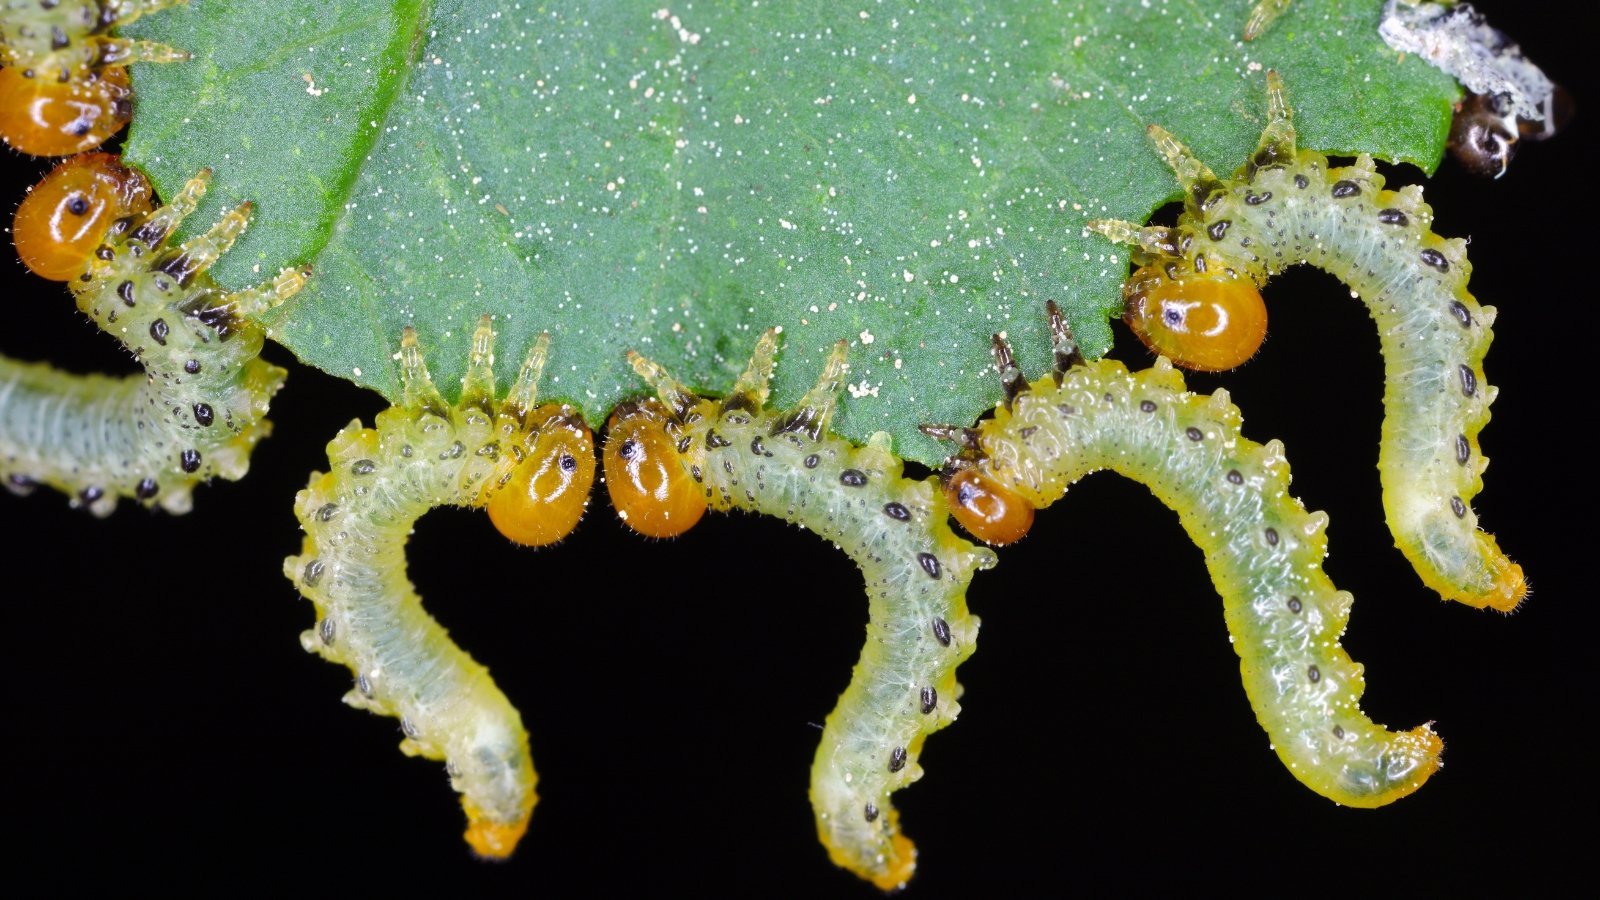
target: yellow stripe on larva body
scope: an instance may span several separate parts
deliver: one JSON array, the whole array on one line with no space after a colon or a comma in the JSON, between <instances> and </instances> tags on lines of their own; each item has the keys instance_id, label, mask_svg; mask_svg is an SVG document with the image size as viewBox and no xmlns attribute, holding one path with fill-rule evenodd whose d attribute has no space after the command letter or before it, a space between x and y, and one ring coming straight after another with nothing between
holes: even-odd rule
<instances>
[{"instance_id":1,"label":"yellow stripe on larva body","mask_svg":"<svg viewBox=\"0 0 1600 900\"><path fill-rule=\"evenodd\" d=\"M1367 155L1348 167L1331 168L1323 154L1296 149L1290 114L1276 73L1268 73L1269 121L1256 154L1229 179L1219 179L1170 134L1153 126L1151 136L1185 188L1185 208L1176 226L1140 228L1125 222L1095 222L1089 227L1133 247L1136 264L1177 272L1225 272L1260 283L1291 265L1307 263L1335 275L1365 302L1378 327L1386 369L1385 410L1379 461L1387 519L1397 544L1426 583L1447 599L1504 610L1513 609L1527 592L1522 572L1478 526L1469 503L1482 487L1481 473L1487 465L1477 443L1496 391L1486 381L1481 366L1492 337L1493 307L1481 307L1466 289L1470 268L1462 239L1443 239L1431 232L1432 212L1416 186L1390 192Z\"/></svg>"},{"instance_id":2,"label":"yellow stripe on larva body","mask_svg":"<svg viewBox=\"0 0 1600 900\"><path fill-rule=\"evenodd\" d=\"M1280 443L1256 444L1240 435L1240 413L1222 390L1209 397L1186 393L1181 375L1163 359L1152 369L1130 374L1119 362L1104 360L1071 366L1060 379L1037 380L975 428L975 463L986 475L1038 506L1050 505L1083 475L1107 468L1143 484L1178 514L1190 538L1202 549L1220 595L1249 698L1278 755L1300 781L1325 797L1350 806L1378 807L1415 791L1438 767L1442 743L1427 725L1397 734L1371 722L1356 704L1364 688L1362 669L1338 645L1348 617L1352 596L1336 589L1319 565L1326 554L1325 514L1308 512L1288 492L1289 474Z\"/></svg>"},{"instance_id":3,"label":"yellow stripe on larva body","mask_svg":"<svg viewBox=\"0 0 1600 900\"><path fill-rule=\"evenodd\" d=\"M955 668L973 652L979 620L968 612L964 593L975 571L994 565L994 553L957 537L948 525L948 508L932 482L906 479L884 433L859 447L826 432L844 370L843 343L836 348L819 383L793 411L781 415L763 407L776 344L774 332L764 335L747 372L725 401L696 398L656 365L635 355L634 368L655 385L664 405L677 414L668 433L676 440L682 464L703 491L710 508L770 514L805 528L843 549L862 570L870 602L867 640L848 687L826 721L812 769L811 795L818 831L834 862L887 890L903 887L915 867L915 849L899 829L889 794L921 778L920 746L928 734L954 721L959 710Z\"/></svg>"}]
</instances>

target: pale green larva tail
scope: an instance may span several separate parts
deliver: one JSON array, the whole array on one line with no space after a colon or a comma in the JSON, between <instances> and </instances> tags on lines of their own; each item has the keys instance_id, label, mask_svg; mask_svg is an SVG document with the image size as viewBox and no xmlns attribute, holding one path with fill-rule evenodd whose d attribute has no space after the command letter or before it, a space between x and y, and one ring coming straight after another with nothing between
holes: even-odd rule
<instances>
[{"instance_id":1,"label":"pale green larva tail","mask_svg":"<svg viewBox=\"0 0 1600 900\"><path fill-rule=\"evenodd\" d=\"M633 368L654 385L665 407L676 415L668 431L676 439L682 462L715 510L735 509L775 516L802 526L844 549L863 571L869 597L868 639L849 686L826 722L812 771L811 795L819 833L833 861L888 891L903 886L912 873L916 856L911 842L900 833L889 793L922 777L918 751L926 735L954 720L959 710L954 670L973 650L979 620L967 612L964 593L975 571L994 565L994 553L957 537L949 527L947 507L932 482L907 480L881 432L862 448L828 433L827 427L845 371L843 342L836 347L819 382L794 411L780 414L764 408L776 345L775 332L764 334L748 368L728 397L719 401L697 398L654 363L633 354Z\"/></svg>"},{"instance_id":2,"label":"pale green larva tail","mask_svg":"<svg viewBox=\"0 0 1600 900\"><path fill-rule=\"evenodd\" d=\"M1493 307L1481 307L1466 288L1470 269L1462 239L1443 239L1431 232L1432 213L1417 186L1389 192L1365 154L1351 167L1330 168L1324 155L1298 149L1280 79L1268 72L1268 123L1257 151L1230 179L1221 180L1170 134L1153 126L1150 135L1184 187L1185 209L1175 227L1142 227L1119 221L1092 222L1089 227L1132 247L1136 265L1175 272L1222 272L1259 283L1289 266L1305 262L1336 276L1365 302L1378 326L1386 369L1385 412L1379 459L1387 518L1397 544L1425 582L1447 599L1509 611L1527 594L1522 572L1479 527L1469 503L1482 487L1481 473L1487 465L1477 441L1496 391L1485 380L1481 365L1492 337Z\"/></svg>"},{"instance_id":3,"label":"pale green larva tail","mask_svg":"<svg viewBox=\"0 0 1600 900\"><path fill-rule=\"evenodd\" d=\"M249 203L229 212L209 232L171 249L166 240L204 195L209 171L188 182L170 203L147 214L118 220L82 276L70 283L80 310L123 344L145 370L143 374L122 378L70 375L48 367L0 358L0 474L13 492L25 493L41 483L61 490L98 517L108 515L122 496L178 514L190 510L192 487L213 477L235 480L245 475L253 446L271 430L263 415L286 373L258 358L265 336L257 317L299 291L309 270L288 268L262 286L239 292L223 291L205 271L229 248L248 223Z\"/></svg>"},{"instance_id":4,"label":"pale green larva tail","mask_svg":"<svg viewBox=\"0 0 1600 900\"><path fill-rule=\"evenodd\" d=\"M352 422L328 445L330 472L316 475L296 499L296 513L306 533L302 553L286 560L284 572L317 608L318 624L301 637L306 649L352 669L356 685L344 698L349 705L400 718L405 754L445 760L470 822L465 837L479 856L501 858L510 854L525 831L535 802L535 776L520 716L483 668L460 649L426 611L407 577L406 542L418 517L442 505L495 508L500 497L518 500L511 485L528 486L518 475L529 468L577 475L576 491L555 493L558 510L533 502L531 513L563 518L565 534L582 514L594 468L592 438L571 409L557 405L534 406L535 389L546 358L547 340L543 338L531 349L516 386L505 400L495 399L492 330L487 317L478 325L459 403L446 404L430 379L413 331L407 329L400 348L404 402L377 415L374 429Z\"/></svg>"},{"instance_id":5,"label":"pale green larva tail","mask_svg":"<svg viewBox=\"0 0 1600 900\"><path fill-rule=\"evenodd\" d=\"M1338 645L1348 617L1352 596L1336 589L1320 567L1327 550L1324 513L1309 513L1288 493L1289 471L1277 441L1262 446L1240 435L1241 415L1222 390L1208 397L1187 392L1181 375L1163 358L1152 368L1132 374L1112 359L1086 363L1080 358L1060 316L1052 307L1051 320L1060 367L1054 377L1007 385L1013 399L967 433L961 462L1037 506L1050 505L1086 474L1106 468L1142 483L1178 514L1190 538L1204 551L1211 576L1220 595L1249 698L1278 755L1302 783L1338 803L1362 807L1382 806L1416 790L1438 767L1442 743L1427 724L1398 734L1370 721L1356 705L1364 686L1361 668ZM995 338L1002 370L1011 369L1009 347Z\"/></svg>"}]
</instances>

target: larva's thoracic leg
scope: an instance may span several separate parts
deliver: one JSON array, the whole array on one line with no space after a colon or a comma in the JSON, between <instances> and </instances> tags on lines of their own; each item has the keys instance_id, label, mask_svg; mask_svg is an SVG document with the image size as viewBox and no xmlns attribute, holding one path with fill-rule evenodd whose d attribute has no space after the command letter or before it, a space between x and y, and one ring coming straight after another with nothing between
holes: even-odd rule
<instances>
[{"instance_id":1,"label":"larva's thoracic leg","mask_svg":"<svg viewBox=\"0 0 1600 900\"><path fill-rule=\"evenodd\" d=\"M479 856L508 857L526 829L535 801L535 777L520 716L490 678L488 671L456 646L424 609L406 574L405 544L417 518L442 505L490 508L509 495L514 520L547 515L570 529L583 509L595 467L591 435L571 408L554 404L535 406L536 388L549 342L543 337L533 347L507 400L496 401L492 368L494 334L486 316L475 333L460 402L447 404L430 378L414 333L407 329L400 348L404 403L378 414L374 429L352 422L328 445L330 472L316 475L296 499L296 513L306 533L302 553L285 561L284 573L317 608L318 624L301 637L306 649L352 669L356 685L344 698L349 705L400 718L404 753L445 760L470 823L465 838ZM555 483L561 490L539 492Z\"/></svg>"},{"instance_id":2,"label":"larva's thoracic leg","mask_svg":"<svg viewBox=\"0 0 1600 900\"><path fill-rule=\"evenodd\" d=\"M231 212L209 233L174 249L165 245L169 235L204 195L209 172L190 180L169 205L150 211L146 194L118 180L140 178L102 153L68 160L56 171L75 176L74 168L94 167L93 179L112 178L114 185L103 190L120 198L85 231L55 238L37 235L29 204L62 202L62 209L99 209L85 200L83 183L68 180L57 198L52 174L19 210L16 236L25 258L44 260L69 282L80 310L119 341L142 365L145 374L123 378L68 375L47 366L0 359L0 474L12 490L22 492L42 483L63 491L98 517L110 514L120 496L180 514L191 508L193 486L216 476L235 481L246 473L252 447L271 430L264 416L286 373L258 358L265 336L257 316L298 292L310 270L289 268L263 286L233 293L217 286L206 270L247 226L249 206Z\"/></svg>"},{"instance_id":3,"label":"larva's thoracic leg","mask_svg":"<svg viewBox=\"0 0 1600 900\"><path fill-rule=\"evenodd\" d=\"M976 427L975 443L956 460L1039 507L1055 503L1078 478L1106 468L1145 485L1179 516L1191 539L1203 550L1224 609L1250 700L1277 753L1296 778L1320 794L1348 806L1381 806L1416 790L1438 767L1442 744L1427 725L1397 734L1371 722L1356 705L1364 686L1361 668L1338 646L1353 598L1333 585L1319 565L1326 554L1325 514L1308 512L1288 493L1289 471L1278 442L1259 445L1240 435L1241 415L1222 390L1209 397L1186 392L1181 375L1163 358L1152 369L1130 374L1118 361L1085 362L1077 357L1060 317L1052 312L1058 355L1070 363L1055 376L1041 379Z\"/></svg>"},{"instance_id":4,"label":"larva's thoracic leg","mask_svg":"<svg viewBox=\"0 0 1600 900\"><path fill-rule=\"evenodd\" d=\"M632 355L633 367L657 390L669 434L684 466L713 509L758 512L796 523L844 549L864 572L869 598L868 639L850 684L826 722L813 767L811 793L819 834L834 862L887 890L903 886L915 867L915 848L900 832L889 794L921 777L918 752L926 735L954 720L958 711L955 667L972 652L979 621L966 610L965 590L975 571L993 566L994 554L958 538L948 526L949 511L933 482L906 480L885 435L879 434L861 448L828 433L827 428L845 372L844 344L836 346L816 387L790 412L777 414L763 407L776 346L775 333L766 333L732 394L720 401L698 398L653 362Z\"/></svg>"},{"instance_id":5,"label":"larva's thoracic leg","mask_svg":"<svg viewBox=\"0 0 1600 900\"><path fill-rule=\"evenodd\" d=\"M162 63L188 60L189 53L153 42L112 37L111 29L183 0L68 0L8 1L0 4L0 129L0 138L22 152L43 156L65 155L95 148L127 124L133 108L127 65L134 62Z\"/></svg>"},{"instance_id":6,"label":"larva's thoracic leg","mask_svg":"<svg viewBox=\"0 0 1600 900\"><path fill-rule=\"evenodd\" d=\"M1467 289L1470 266L1462 239L1443 239L1431 232L1432 212L1415 186L1389 192L1369 156L1361 156L1352 167L1330 168L1323 154L1297 149L1290 113L1278 75L1268 72L1268 124L1256 153L1226 181L1217 179L1179 142L1160 128L1151 128L1153 140L1184 186L1185 208L1175 227L1141 227L1121 221L1094 222L1088 227L1129 246L1140 271L1223 272L1258 284L1287 267L1304 262L1335 275L1365 302L1378 327L1386 369L1385 414L1379 460L1387 519L1397 544L1425 582L1447 599L1510 611L1527 592L1522 570L1501 552L1492 537L1480 530L1469 503L1482 487L1481 473L1487 465L1476 440L1495 394L1481 370L1496 310L1479 305Z\"/></svg>"}]
</instances>

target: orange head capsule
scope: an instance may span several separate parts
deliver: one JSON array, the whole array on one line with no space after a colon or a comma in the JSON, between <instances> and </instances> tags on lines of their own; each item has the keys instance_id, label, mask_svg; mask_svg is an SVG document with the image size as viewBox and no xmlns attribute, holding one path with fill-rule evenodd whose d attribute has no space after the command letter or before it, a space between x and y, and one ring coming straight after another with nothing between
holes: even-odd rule
<instances>
[{"instance_id":1,"label":"orange head capsule","mask_svg":"<svg viewBox=\"0 0 1600 900\"><path fill-rule=\"evenodd\" d=\"M61 156L93 149L122 129L131 117L131 91L127 68L120 66L109 66L87 71L66 81L22 66L0 67L0 137L18 151L39 156Z\"/></svg>"},{"instance_id":2,"label":"orange head capsule","mask_svg":"<svg viewBox=\"0 0 1600 900\"><path fill-rule=\"evenodd\" d=\"M1026 536L1034 521L1035 507L1025 498L997 482L973 465L957 469L944 480L944 491L952 514L969 533L988 544L998 546L1011 544Z\"/></svg>"},{"instance_id":3,"label":"orange head capsule","mask_svg":"<svg viewBox=\"0 0 1600 900\"><path fill-rule=\"evenodd\" d=\"M1267 313L1260 293L1252 279L1223 271L1207 272L1189 271L1170 273L1153 264L1137 270L1124 286L1125 321L1146 346L1184 368L1202 371L1221 371L1238 367L1256 354L1266 335Z\"/></svg>"},{"instance_id":4,"label":"orange head capsule","mask_svg":"<svg viewBox=\"0 0 1600 900\"><path fill-rule=\"evenodd\" d=\"M666 414L654 400L638 404L629 404L614 413L608 426L603 462L608 491L619 516L630 528L643 535L661 538L677 536L695 525L706 512L707 506L703 494L680 462L675 444L665 427Z\"/></svg>"},{"instance_id":5,"label":"orange head capsule","mask_svg":"<svg viewBox=\"0 0 1600 900\"><path fill-rule=\"evenodd\" d=\"M20 259L33 272L52 281L68 281L82 273L114 222L129 215L149 212L152 208L150 185L140 173L121 164L118 158L105 152L73 156L48 173L19 206L14 217L13 236Z\"/></svg>"},{"instance_id":6,"label":"orange head capsule","mask_svg":"<svg viewBox=\"0 0 1600 900\"><path fill-rule=\"evenodd\" d=\"M488 515L498 530L511 541L528 546L541 546L557 542L570 534L584 514L594 478L596 465L592 432L569 410L553 405L534 412L534 421L544 412L544 421L535 432L529 451L512 471L510 478L490 496L487 505Z\"/></svg>"}]
</instances>

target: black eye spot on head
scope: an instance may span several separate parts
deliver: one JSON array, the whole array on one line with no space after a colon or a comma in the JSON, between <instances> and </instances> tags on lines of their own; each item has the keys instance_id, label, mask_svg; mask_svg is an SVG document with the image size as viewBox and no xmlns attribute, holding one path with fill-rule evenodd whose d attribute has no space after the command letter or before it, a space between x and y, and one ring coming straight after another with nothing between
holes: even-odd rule
<instances>
[{"instance_id":1,"label":"black eye spot on head","mask_svg":"<svg viewBox=\"0 0 1600 900\"><path fill-rule=\"evenodd\" d=\"M559 464L563 472L570 473L575 472L578 466L577 460L571 454L563 453L560 459Z\"/></svg>"},{"instance_id":2,"label":"black eye spot on head","mask_svg":"<svg viewBox=\"0 0 1600 900\"><path fill-rule=\"evenodd\" d=\"M74 215L82 216L88 212L90 208L89 200L80 194L73 194L66 205L68 211Z\"/></svg>"}]
</instances>

